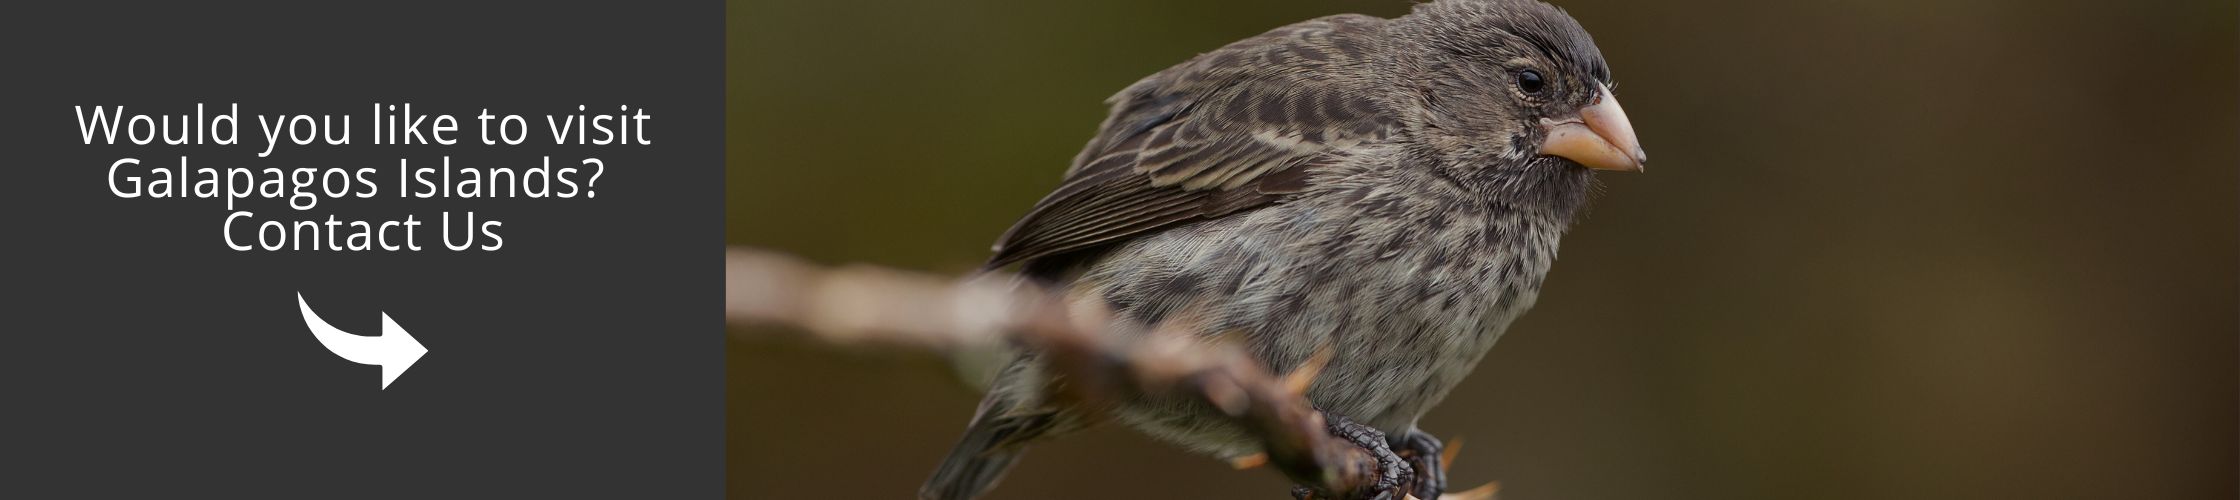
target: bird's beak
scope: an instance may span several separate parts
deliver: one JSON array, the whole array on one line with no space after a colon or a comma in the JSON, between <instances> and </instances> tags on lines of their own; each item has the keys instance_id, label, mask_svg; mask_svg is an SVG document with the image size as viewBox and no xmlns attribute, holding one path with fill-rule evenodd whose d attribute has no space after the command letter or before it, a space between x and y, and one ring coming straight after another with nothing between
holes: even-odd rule
<instances>
[{"instance_id":1,"label":"bird's beak","mask_svg":"<svg viewBox=\"0 0 2240 500\"><path fill-rule=\"evenodd\" d=\"M1646 157L1624 112L1608 88L1598 83L1599 94L1592 104L1580 110L1577 116L1566 120L1541 119L1541 124L1546 130L1546 138L1541 147L1541 153L1565 158L1594 169L1638 172L1642 170Z\"/></svg>"}]
</instances>

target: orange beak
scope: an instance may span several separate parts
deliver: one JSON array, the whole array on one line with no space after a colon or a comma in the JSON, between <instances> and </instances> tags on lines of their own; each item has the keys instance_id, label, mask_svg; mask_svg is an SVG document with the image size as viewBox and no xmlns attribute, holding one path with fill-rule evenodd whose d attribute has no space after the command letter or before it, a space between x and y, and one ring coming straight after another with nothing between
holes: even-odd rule
<instances>
[{"instance_id":1,"label":"orange beak","mask_svg":"<svg viewBox=\"0 0 2240 500\"><path fill-rule=\"evenodd\" d=\"M1541 147L1541 153L1565 158L1594 169L1640 172L1647 159L1624 112L1607 87L1598 84L1599 94L1592 104L1580 110L1576 117L1566 120L1541 119L1542 125L1546 130L1546 138Z\"/></svg>"}]
</instances>

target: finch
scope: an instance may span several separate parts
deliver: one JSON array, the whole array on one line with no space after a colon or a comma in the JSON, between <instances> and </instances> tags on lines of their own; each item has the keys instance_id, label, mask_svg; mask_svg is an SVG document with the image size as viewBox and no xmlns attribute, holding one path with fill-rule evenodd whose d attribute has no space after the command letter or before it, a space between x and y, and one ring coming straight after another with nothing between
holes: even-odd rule
<instances>
[{"instance_id":1,"label":"finch","mask_svg":"<svg viewBox=\"0 0 2240 500\"><path fill-rule=\"evenodd\" d=\"M1181 320L1206 337L1238 338L1269 369L1286 372L1325 348L1335 351L1305 396L1337 426L1363 431L1410 459L1385 465L1415 478L1382 495L1437 499L1443 487L1437 442L1416 423L1467 375L1512 322L1533 305L1565 232L1593 189L1595 170L1640 171L1647 158L1611 89L1611 71L1591 38L1575 20L1553 6L1531 0L1435 0L1394 19L1342 14L1288 25L1193 58L1136 82L1108 100L1111 113L1065 173L1064 181L999 238L989 269L1018 265L1021 274L1063 287L1072 298L1101 301L1120 317L1147 326ZM960 441L919 493L923 499L974 499L989 490L1032 443L1080 429L1097 413L1165 441L1228 460L1262 452L1252 435L1200 400L1142 398L1091 410L1052 397L1056 383L1031 352L1020 352L997 376Z\"/></svg>"}]
</instances>

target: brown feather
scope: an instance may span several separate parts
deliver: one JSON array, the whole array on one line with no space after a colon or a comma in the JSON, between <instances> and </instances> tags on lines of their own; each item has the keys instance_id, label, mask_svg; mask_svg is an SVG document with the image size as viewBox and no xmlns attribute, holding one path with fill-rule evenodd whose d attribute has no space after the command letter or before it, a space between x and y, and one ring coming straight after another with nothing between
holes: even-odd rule
<instances>
[{"instance_id":1,"label":"brown feather","mask_svg":"<svg viewBox=\"0 0 2240 500\"><path fill-rule=\"evenodd\" d=\"M1110 99L1111 115L1068 170L1065 181L1000 238L986 267L994 268L1091 248L1195 220L1219 217L1268 205L1307 188L1313 169L1388 138L1399 125L1375 103L1356 97L1344 87L1367 80L1360 75L1376 70L1362 47L1376 42L1386 20L1345 14L1290 25L1216 50L1141 80Z\"/></svg>"}]
</instances>

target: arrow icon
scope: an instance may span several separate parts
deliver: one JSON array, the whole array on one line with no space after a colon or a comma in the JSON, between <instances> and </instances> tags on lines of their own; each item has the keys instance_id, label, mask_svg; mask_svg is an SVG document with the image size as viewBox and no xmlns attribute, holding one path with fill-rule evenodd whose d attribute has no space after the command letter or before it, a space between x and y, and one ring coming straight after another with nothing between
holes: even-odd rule
<instances>
[{"instance_id":1,"label":"arrow icon","mask_svg":"<svg viewBox=\"0 0 2240 500\"><path fill-rule=\"evenodd\" d=\"M382 314L382 335L375 337L353 335L333 327L316 315L299 292L298 300L305 323L322 345L340 357L355 363L381 366L382 389L384 389L429 351L425 347L393 321L386 313Z\"/></svg>"}]
</instances>

